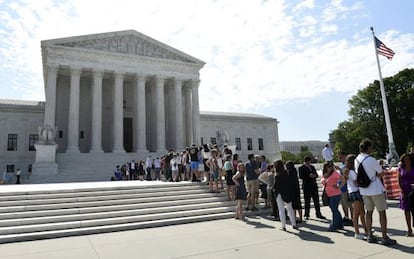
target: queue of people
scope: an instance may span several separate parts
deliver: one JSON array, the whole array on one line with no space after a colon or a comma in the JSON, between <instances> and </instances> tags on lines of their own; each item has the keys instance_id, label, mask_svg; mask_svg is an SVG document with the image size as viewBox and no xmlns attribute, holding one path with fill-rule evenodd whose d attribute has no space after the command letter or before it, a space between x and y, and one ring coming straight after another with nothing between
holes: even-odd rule
<instances>
[{"instance_id":1,"label":"queue of people","mask_svg":"<svg viewBox=\"0 0 414 259\"><path fill-rule=\"evenodd\" d=\"M281 159L270 164L263 155L249 154L245 163L225 145L222 151L215 145L205 145L201 147L192 146L181 152L176 152L172 150L160 158L149 158L137 162L133 161L122 166L117 166L114 172L114 180L149 180L180 181L203 181L209 185L211 192L219 193L226 183L227 200L236 202L236 219L244 220L244 211L258 211L259 197L263 198L265 202L264 208L270 208L275 219L281 222L281 229L286 231L286 210L293 229L297 229L299 224L310 218L311 200L313 201L316 219L326 221L326 217L322 215L317 180L323 185L328 199L328 205L332 213L332 217L327 228L328 231L336 231L344 229L344 225L353 226L356 239L366 240L371 243L379 243L385 245L392 245L397 242L387 235L386 195L382 177L385 171L375 158L369 155L372 151L372 141L365 139L359 144L360 154L356 155L340 152L338 156L340 163L335 165L332 157L326 156L320 178L309 157L305 157L302 165L297 170L293 163L289 161L285 164ZM413 236L414 216L414 153L402 154L398 169L398 177L401 190L400 207L403 211L407 226L406 236ZM361 162L371 181L368 187L360 187L357 183L357 168ZM372 220L374 208L379 212L381 232L381 238L376 238L372 231ZM304 196L304 214L300 198L301 188ZM324 153L332 154L328 145ZM338 209L341 203L344 218ZM303 181L300 189L299 179ZM364 231L360 231L360 222Z\"/></svg>"}]
</instances>

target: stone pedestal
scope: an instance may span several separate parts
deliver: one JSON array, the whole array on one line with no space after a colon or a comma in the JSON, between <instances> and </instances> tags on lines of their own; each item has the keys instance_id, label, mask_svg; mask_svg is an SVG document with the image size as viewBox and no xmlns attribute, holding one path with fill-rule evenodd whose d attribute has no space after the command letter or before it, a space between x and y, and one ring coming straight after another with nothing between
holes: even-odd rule
<instances>
[{"instance_id":1,"label":"stone pedestal","mask_svg":"<svg viewBox=\"0 0 414 259\"><path fill-rule=\"evenodd\" d=\"M57 144L35 144L36 152L35 162L32 167L32 176L34 177L41 176L45 176L56 175L58 172L58 167L56 162L55 161L56 154Z\"/></svg>"}]
</instances>

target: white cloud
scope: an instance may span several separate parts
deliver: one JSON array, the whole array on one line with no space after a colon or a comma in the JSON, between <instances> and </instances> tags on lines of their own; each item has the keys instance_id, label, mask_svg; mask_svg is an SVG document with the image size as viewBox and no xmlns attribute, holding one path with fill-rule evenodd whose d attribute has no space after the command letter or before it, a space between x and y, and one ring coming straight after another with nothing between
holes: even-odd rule
<instances>
[{"instance_id":1,"label":"white cloud","mask_svg":"<svg viewBox=\"0 0 414 259\"><path fill-rule=\"evenodd\" d=\"M0 52L1 57L0 94L8 96L14 93L16 99L44 99L40 44L40 40L119 30L134 29L204 61L206 65L201 71L200 100L202 110L247 111L286 101L310 98L330 91L353 92L367 84L377 77L372 41L369 36L355 33L353 39L329 38L340 30L339 20L353 11L360 10L361 5L355 4L347 6L341 1L334 1L319 13L315 12L317 7L313 1L304 1L294 8L303 15L292 15L286 1L242 1L234 0L209 2L188 0L170 1L163 0L141 1L30 1L0 2L13 8L0 8ZM414 36L392 31L380 36L397 54L392 62L384 61L383 76L392 75L402 68L413 65L414 56L413 49Z\"/></svg>"}]
</instances>

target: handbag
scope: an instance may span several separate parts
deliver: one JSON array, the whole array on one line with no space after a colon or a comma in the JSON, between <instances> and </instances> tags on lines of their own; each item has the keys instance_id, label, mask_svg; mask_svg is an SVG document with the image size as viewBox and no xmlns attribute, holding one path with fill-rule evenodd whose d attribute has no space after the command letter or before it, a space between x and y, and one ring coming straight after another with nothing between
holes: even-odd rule
<instances>
[{"instance_id":1,"label":"handbag","mask_svg":"<svg viewBox=\"0 0 414 259\"><path fill-rule=\"evenodd\" d=\"M329 204L329 198L326 193L325 188L324 186L322 194L322 202L324 206L328 206Z\"/></svg>"}]
</instances>

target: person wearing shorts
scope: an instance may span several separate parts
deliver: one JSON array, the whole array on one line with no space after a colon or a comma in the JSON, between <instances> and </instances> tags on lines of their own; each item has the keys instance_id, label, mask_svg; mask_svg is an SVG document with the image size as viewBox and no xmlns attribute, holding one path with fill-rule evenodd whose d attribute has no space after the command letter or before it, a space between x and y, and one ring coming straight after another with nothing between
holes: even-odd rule
<instances>
[{"instance_id":1,"label":"person wearing shorts","mask_svg":"<svg viewBox=\"0 0 414 259\"><path fill-rule=\"evenodd\" d=\"M363 197L366 210L367 210L366 215L367 239L368 243L374 243L378 242L384 245L392 245L396 244L396 240L389 238L387 234L387 221L386 212L387 206L386 202L385 189L381 179L385 171L383 169L375 158L370 156L373 149L372 141L365 139L359 144L360 153L355 160L355 168L356 170L361 162L371 182L367 188L359 187L360 193ZM374 208L376 208L379 214L382 237L382 239L378 241L372 232L372 219Z\"/></svg>"},{"instance_id":2,"label":"person wearing shorts","mask_svg":"<svg viewBox=\"0 0 414 259\"><path fill-rule=\"evenodd\" d=\"M246 184L248 195L247 197L248 201L248 206L247 204L246 210L252 209L250 210L255 211L259 210L255 207L255 200L256 202L259 192L259 184L258 177L260 173L260 170L256 161L253 154L249 154L248 156L248 160L245 164L246 174Z\"/></svg>"}]
</instances>

